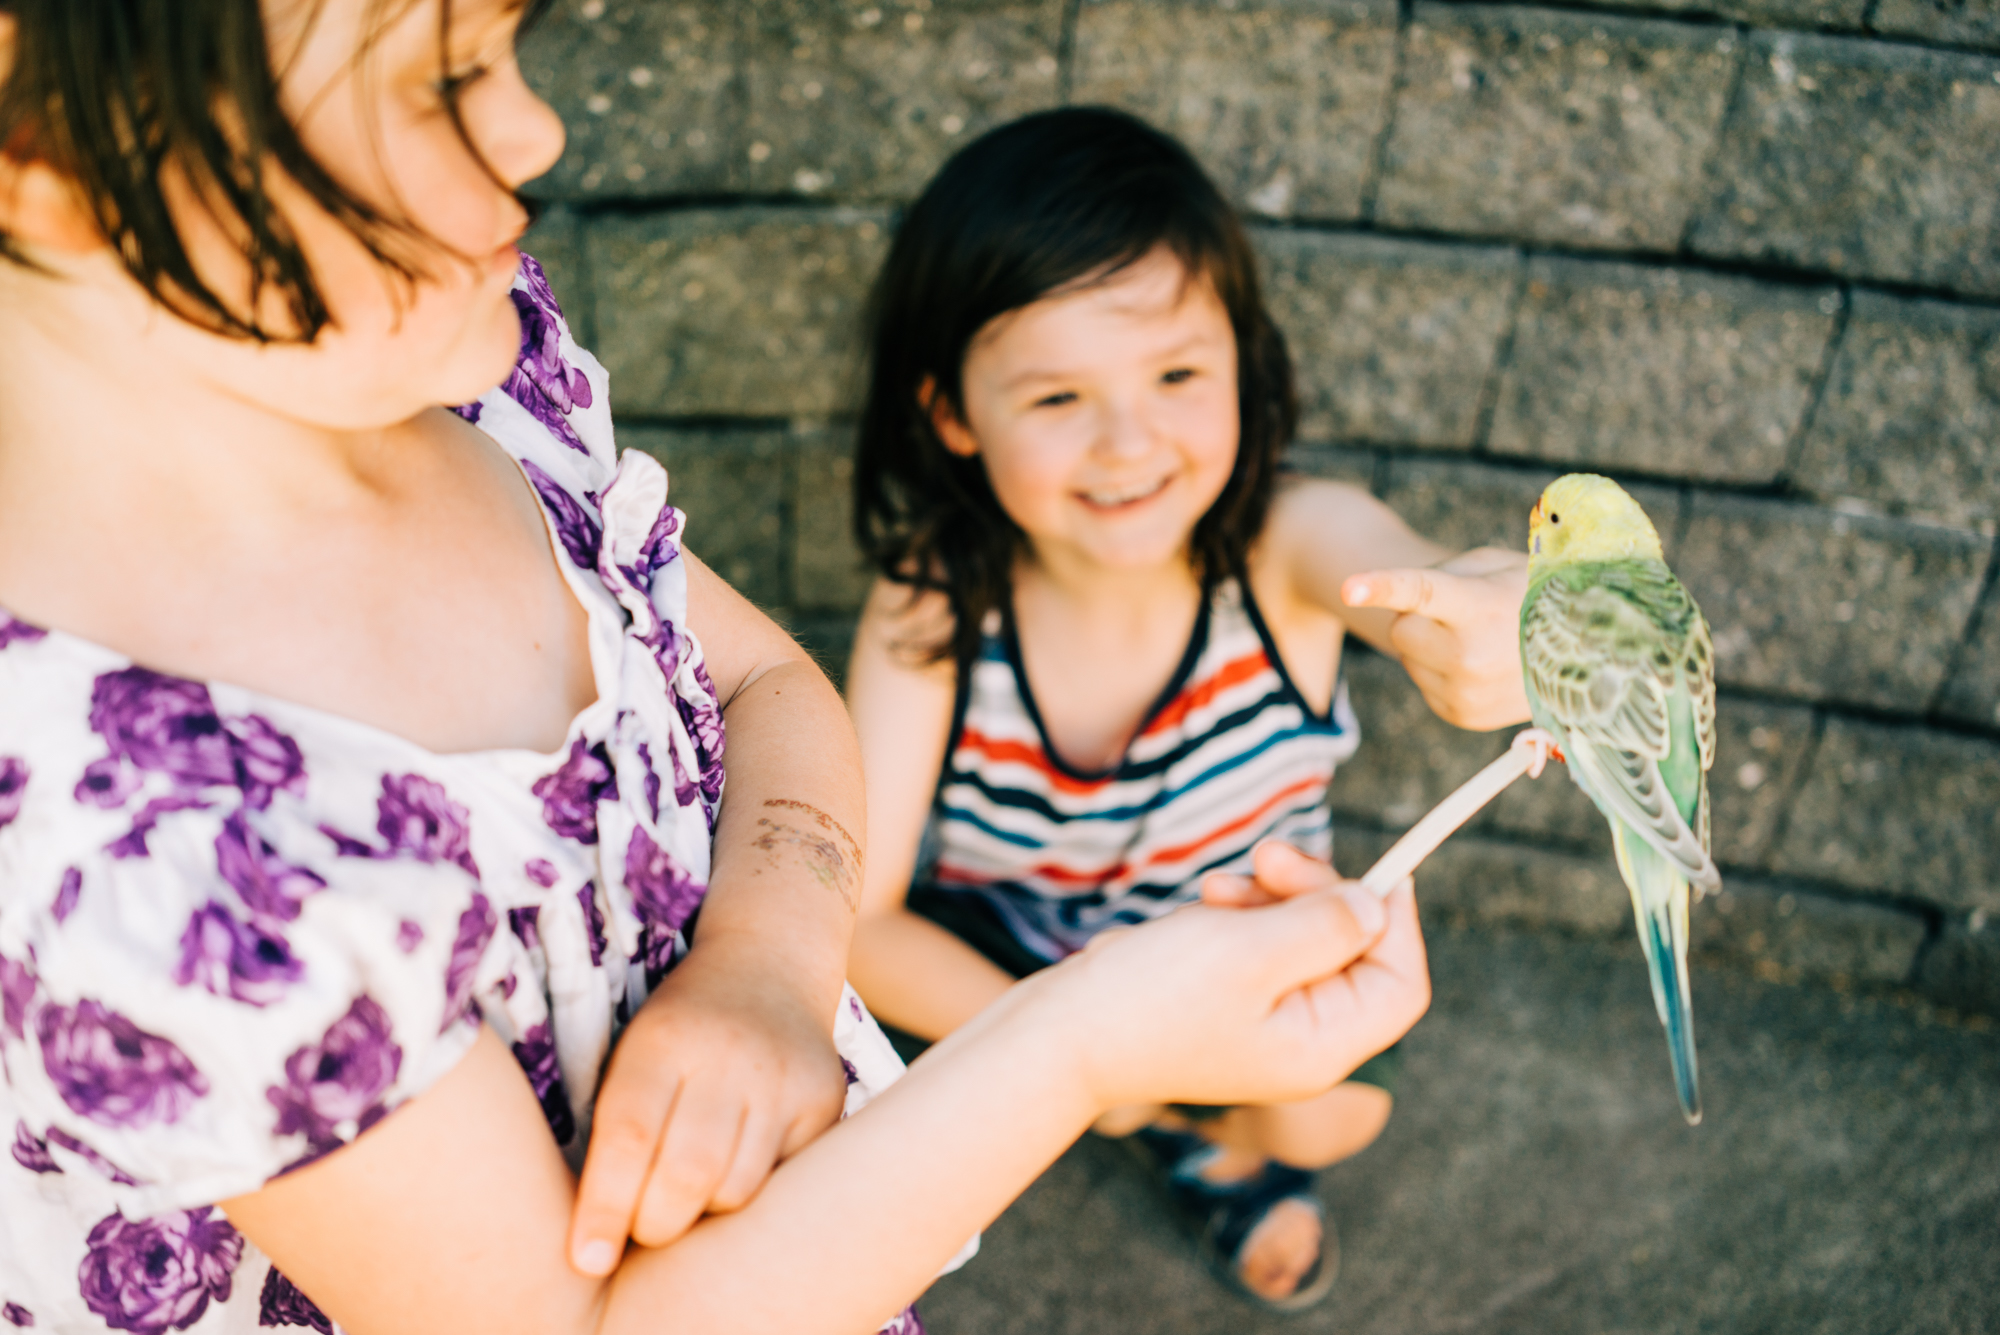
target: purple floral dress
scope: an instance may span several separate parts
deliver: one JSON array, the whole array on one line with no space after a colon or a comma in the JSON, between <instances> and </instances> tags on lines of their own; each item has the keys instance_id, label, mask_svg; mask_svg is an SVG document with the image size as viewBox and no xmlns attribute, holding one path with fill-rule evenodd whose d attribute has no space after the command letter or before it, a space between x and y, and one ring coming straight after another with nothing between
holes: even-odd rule
<instances>
[{"instance_id":1,"label":"purple floral dress","mask_svg":"<svg viewBox=\"0 0 2000 1335\"><path fill-rule=\"evenodd\" d=\"M706 892L711 834L722 789L723 719L697 643L687 630L681 513L667 504L667 475L645 454L615 454L603 367L574 344L538 267L528 259L512 293L524 327L521 361L503 387L461 410L514 456L542 502L568 584L586 611L598 695L553 754L509 750L441 756L362 724L229 686L160 675L93 644L0 614L0 1297L0 1335L12 1328L151 1334L333 1325L213 1207L348 1143L450 1070L485 1023L511 1045L572 1165L581 1165L598 1077L623 1023L686 950L682 929ZM849 1112L898 1076L901 1065L850 989L834 1034L849 1071ZM908 1312L889 1329L918 1330Z\"/></svg>"}]
</instances>

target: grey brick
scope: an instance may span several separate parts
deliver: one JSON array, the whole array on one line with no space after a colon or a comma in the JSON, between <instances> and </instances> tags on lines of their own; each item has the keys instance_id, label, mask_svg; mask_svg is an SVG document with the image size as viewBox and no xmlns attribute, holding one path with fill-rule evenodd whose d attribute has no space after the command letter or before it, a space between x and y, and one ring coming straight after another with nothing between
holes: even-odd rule
<instances>
[{"instance_id":1,"label":"grey brick","mask_svg":"<svg viewBox=\"0 0 2000 1335\"><path fill-rule=\"evenodd\" d=\"M1524 469L1414 457L1392 459L1381 498L1419 532L1456 551L1487 544L1517 551L1526 550L1528 513L1547 485L1560 474L1557 469ZM1677 490L1635 483L1626 487L1658 527L1669 561L1674 560L1681 503Z\"/></svg>"},{"instance_id":2,"label":"grey brick","mask_svg":"<svg viewBox=\"0 0 2000 1335\"><path fill-rule=\"evenodd\" d=\"M1757 972L1790 980L1806 977L1842 985L1850 983L1899 984L1908 981L1927 932L1923 918L1902 910L1817 894L1787 883L1748 877L1729 877L1719 894L1707 897L1690 910L1690 955L1710 961L1727 960L1750 964Z\"/></svg>"},{"instance_id":3,"label":"grey brick","mask_svg":"<svg viewBox=\"0 0 2000 1335\"><path fill-rule=\"evenodd\" d=\"M1540 259L1532 262L1488 443L1492 451L1579 466L1737 482L1766 482L1778 476L1813 390L1839 301L1837 290L1787 287L1678 270L1594 262Z\"/></svg>"},{"instance_id":4,"label":"grey brick","mask_svg":"<svg viewBox=\"0 0 2000 1335\"><path fill-rule=\"evenodd\" d=\"M1387 148L1376 217L1394 225L1594 246L1672 250L1701 197L1704 165L1717 134L1737 53L1734 31L1525 8L1425 4L1407 33L1404 74Z\"/></svg>"},{"instance_id":5,"label":"grey brick","mask_svg":"<svg viewBox=\"0 0 2000 1335\"><path fill-rule=\"evenodd\" d=\"M1869 0L1725 0L1712 4L1704 0L1693 0L1693 3L1674 3L1669 8L1696 12L1711 11L1728 17L1744 20L1754 26L1859 30L1868 10Z\"/></svg>"},{"instance_id":6,"label":"grey brick","mask_svg":"<svg viewBox=\"0 0 2000 1335\"><path fill-rule=\"evenodd\" d=\"M652 455L668 469L671 502L686 513L685 540L689 549L749 599L767 609L782 608L790 601L783 543L783 509L791 467L791 445L786 432L773 430L687 431L628 427L619 432L620 445Z\"/></svg>"},{"instance_id":7,"label":"grey brick","mask_svg":"<svg viewBox=\"0 0 2000 1335\"><path fill-rule=\"evenodd\" d=\"M1057 101L1061 0L761 0L754 7L755 45L748 76L749 108L741 138L744 182L751 191L898 199L914 196L953 150L986 129Z\"/></svg>"},{"instance_id":8,"label":"grey brick","mask_svg":"<svg viewBox=\"0 0 2000 1335\"><path fill-rule=\"evenodd\" d=\"M900 198L914 194L954 147L993 125L1056 101L1061 0L703 0L699 3L591 3L569 0L530 38L523 66L560 112L570 133L570 151L539 187L551 197L591 199L747 191L859 198Z\"/></svg>"},{"instance_id":9,"label":"grey brick","mask_svg":"<svg viewBox=\"0 0 2000 1335\"><path fill-rule=\"evenodd\" d=\"M1872 508L1990 532L2000 516L2000 311L1859 292L1794 478L1800 486L1827 498L1856 498Z\"/></svg>"},{"instance_id":10,"label":"grey brick","mask_svg":"<svg viewBox=\"0 0 2000 1335\"><path fill-rule=\"evenodd\" d=\"M1284 455L1283 462L1286 467L1309 477L1342 481L1371 491L1381 460L1371 451L1331 446L1306 445L1293 445Z\"/></svg>"},{"instance_id":11,"label":"grey brick","mask_svg":"<svg viewBox=\"0 0 2000 1335\"><path fill-rule=\"evenodd\" d=\"M1971 293L2000 293L2000 61L1873 42L1785 33L1754 37L1745 82L1713 174L1718 187L1692 234L1693 247L1703 254L1786 263L1848 275L1905 281Z\"/></svg>"},{"instance_id":12,"label":"grey brick","mask_svg":"<svg viewBox=\"0 0 2000 1335\"><path fill-rule=\"evenodd\" d=\"M1330 799L1335 813L1396 830L1407 828L1505 748L1505 734L1478 734L1459 729L1434 715L1397 661L1374 652L1352 650L1344 656L1344 673L1361 728L1361 744L1354 757L1336 771Z\"/></svg>"},{"instance_id":13,"label":"grey brick","mask_svg":"<svg viewBox=\"0 0 2000 1335\"><path fill-rule=\"evenodd\" d=\"M1870 892L1910 897L1955 908L2000 912L2000 746L2000 742L1834 717L1829 720L1809 777L1801 789L1772 863L1777 871L1831 881Z\"/></svg>"},{"instance_id":14,"label":"grey brick","mask_svg":"<svg viewBox=\"0 0 2000 1335\"><path fill-rule=\"evenodd\" d=\"M1628 938L1632 930L1630 899L1610 858L1564 853L1462 833L1443 845L1415 874L1418 901L1427 925L1476 923L1524 926L1590 936ZM1346 875L1359 876L1390 844L1392 836L1354 828L1336 832L1335 865Z\"/></svg>"},{"instance_id":15,"label":"grey brick","mask_svg":"<svg viewBox=\"0 0 2000 1335\"><path fill-rule=\"evenodd\" d=\"M1762 867L1813 746L1814 722L1811 709L1743 699L1725 694L1718 698L1717 755L1709 776L1712 811L1712 854L1722 866Z\"/></svg>"},{"instance_id":16,"label":"grey brick","mask_svg":"<svg viewBox=\"0 0 2000 1335\"><path fill-rule=\"evenodd\" d=\"M801 434L797 439L798 458L793 512L796 517L793 584L796 603L802 609L849 611L859 608L873 583L852 535L853 430L821 427Z\"/></svg>"},{"instance_id":17,"label":"grey brick","mask_svg":"<svg viewBox=\"0 0 2000 1335\"><path fill-rule=\"evenodd\" d=\"M1393 830L1404 830L1505 750L1515 729L1481 734L1459 729L1436 716L1396 661L1376 653L1351 653L1345 662L1350 696L1362 725L1362 744L1355 757L1336 772L1331 801L1336 813ZM1547 769L1539 780L1520 779L1473 820L1467 831L1497 831L1551 839L1611 858L1608 826L1558 764Z\"/></svg>"},{"instance_id":18,"label":"grey brick","mask_svg":"<svg viewBox=\"0 0 2000 1335\"><path fill-rule=\"evenodd\" d=\"M1973 535L1810 507L1697 494L1679 556L1672 563L1705 612L1714 636L1719 681L1814 700L1836 700L1913 713L1926 709L1966 626L1988 557L1987 543Z\"/></svg>"},{"instance_id":19,"label":"grey brick","mask_svg":"<svg viewBox=\"0 0 2000 1335\"><path fill-rule=\"evenodd\" d=\"M614 409L624 415L826 415L851 407L858 396L856 351L860 306L887 246L886 214L862 211L745 208L652 215L602 215L590 221L586 241L600 356L611 371Z\"/></svg>"},{"instance_id":20,"label":"grey brick","mask_svg":"<svg viewBox=\"0 0 2000 1335\"><path fill-rule=\"evenodd\" d=\"M2000 582L1989 587L1978 615L1977 623L1958 655L1956 668L1939 700L1939 712L1946 718L1986 728L2000 728Z\"/></svg>"},{"instance_id":21,"label":"grey brick","mask_svg":"<svg viewBox=\"0 0 2000 1335\"><path fill-rule=\"evenodd\" d=\"M1919 964L1916 983L1917 990L1946 1005L1962 1010L2000 1015L2000 917L1979 913L1949 923L1925 952Z\"/></svg>"},{"instance_id":22,"label":"grey brick","mask_svg":"<svg viewBox=\"0 0 2000 1335\"><path fill-rule=\"evenodd\" d=\"M1397 12L1394 0L1084 0L1076 28L1072 101L1117 105L1141 115L1187 142L1229 196L1245 209L1265 215L1347 219L1359 217L1375 147L1386 119L1395 59Z\"/></svg>"},{"instance_id":23,"label":"grey brick","mask_svg":"<svg viewBox=\"0 0 2000 1335\"><path fill-rule=\"evenodd\" d=\"M560 112L569 136L564 158L531 191L545 198L568 199L718 192L739 187L740 140L746 93L741 72L749 53L748 5L712 0L695 3L636 3L631 0L563 0L529 35L520 52L524 75Z\"/></svg>"},{"instance_id":24,"label":"grey brick","mask_svg":"<svg viewBox=\"0 0 2000 1335\"><path fill-rule=\"evenodd\" d=\"M1939 42L2000 50L2000 0L1881 0L1875 7L1871 23L1873 30L1884 35L1914 37Z\"/></svg>"},{"instance_id":25,"label":"grey brick","mask_svg":"<svg viewBox=\"0 0 2000 1335\"><path fill-rule=\"evenodd\" d=\"M856 628L856 618L850 614L796 614L783 620L786 627L837 687L842 687Z\"/></svg>"},{"instance_id":26,"label":"grey brick","mask_svg":"<svg viewBox=\"0 0 2000 1335\"><path fill-rule=\"evenodd\" d=\"M1520 267L1511 250L1430 245L1359 236L1266 230L1257 234L1270 310L1287 337L1298 370L1302 439L1359 440L1461 448L1473 442L1483 387L1491 371Z\"/></svg>"}]
</instances>

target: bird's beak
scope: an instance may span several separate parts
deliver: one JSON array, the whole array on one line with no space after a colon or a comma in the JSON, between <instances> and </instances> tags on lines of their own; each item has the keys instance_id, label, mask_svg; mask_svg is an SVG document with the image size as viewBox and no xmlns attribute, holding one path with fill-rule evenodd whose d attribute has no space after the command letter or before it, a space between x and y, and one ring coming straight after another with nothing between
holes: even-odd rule
<instances>
[{"instance_id":1,"label":"bird's beak","mask_svg":"<svg viewBox=\"0 0 2000 1335\"><path fill-rule=\"evenodd\" d=\"M1531 509L1528 522L1531 530L1539 526L1543 520L1543 512L1542 501L1539 497Z\"/></svg>"}]
</instances>

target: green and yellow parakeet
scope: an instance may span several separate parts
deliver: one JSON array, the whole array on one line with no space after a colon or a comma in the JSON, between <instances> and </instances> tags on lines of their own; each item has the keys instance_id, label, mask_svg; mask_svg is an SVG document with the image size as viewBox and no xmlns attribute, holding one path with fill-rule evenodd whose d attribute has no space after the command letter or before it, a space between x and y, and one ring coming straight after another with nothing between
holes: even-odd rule
<instances>
[{"instance_id":1,"label":"green and yellow parakeet","mask_svg":"<svg viewBox=\"0 0 2000 1335\"><path fill-rule=\"evenodd\" d=\"M1658 1013L1666 1030L1680 1107L1691 1126L1701 1118L1686 958L1691 887L1703 893L1720 889L1719 875L1709 853L1710 813L1706 774L1714 761L1716 712L1711 638L1699 608L1665 564L1657 532L1639 505L1616 484L1598 475L1570 474L1550 484L1530 513L1528 584L1521 615L1521 640L1526 689L1535 724L1554 736L1573 779L1610 822L1620 872L1631 893Z\"/></svg>"}]
</instances>

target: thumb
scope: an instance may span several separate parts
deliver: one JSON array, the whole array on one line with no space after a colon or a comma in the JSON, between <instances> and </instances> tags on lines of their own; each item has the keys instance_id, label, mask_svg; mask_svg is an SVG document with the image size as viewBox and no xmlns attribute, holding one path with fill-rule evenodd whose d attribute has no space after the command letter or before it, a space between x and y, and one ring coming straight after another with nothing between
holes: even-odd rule
<instances>
[{"instance_id":1,"label":"thumb","mask_svg":"<svg viewBox=\"0 0 2000 1335\"><path fill-rule=\"evenodd\" d=\"M1264 985L1280 996L1343 971L1375 942L1386 924L1388 913L1381 901L1357 882L1343 882L1339 886L1244 914L1254 921L1264 949L1258 976Z\"/></svg>"},{"instance_id":2,"label":"thumb","mask_svg":"<svg viewBox=\"0 0 2000 1335\"><path fill-rule=\"evenodd\" d=\"M1367 572L1349 577L1342 585L1341 597L1349 607L1372 607L1405 614L1416 614L1443 621L1453 620L1462 595L1462 582L1459 577L1435 569L1401 568Z\"/></svg>"}]
</instances>

